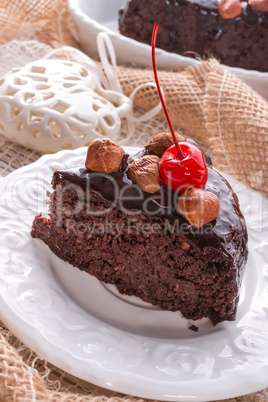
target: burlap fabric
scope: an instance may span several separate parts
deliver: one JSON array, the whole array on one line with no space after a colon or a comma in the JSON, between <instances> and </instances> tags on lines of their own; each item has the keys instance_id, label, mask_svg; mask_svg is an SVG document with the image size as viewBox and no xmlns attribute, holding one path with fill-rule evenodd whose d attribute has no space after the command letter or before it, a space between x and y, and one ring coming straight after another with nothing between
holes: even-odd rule
<instances>
[{"instance_id":1,"label":"burlap fabric","mask_svg":"<svg viewBox=\"0 0 268 402\"><path fill-rule=\"evenodd\" d=\"M161 85L165 93L167 104L173 123L186 131L208 149L214 158L214 164L221 169L234 175L249 186L268 195L268 105L262 98L231 74L224 69L214 59L180 73L163 71L159 73ZM1 324L0 331L0 401L7 401L107 401L111 402L134 401L138 399L111 393L75 378L65 373L41 359L19 341L5 326ZM1 0L0 5L0 24L1 30L0 45L14 39L24 40L35 39L55 48L66 44L79 47L73 24L67 9L67 0ZM37 159L40 154L11 143L2 137L0 141L1 152L0 157L0 175L4 176L11 171ZM117 71L124 93L128 95L140 84L153 81L152 71L120 66ZM139 91L135 98L135 105L147 111L159 101L156 91L149 86ZM149 136L161 130L164 122L160 123L157 118L136 130L132 144L145 143L148 137L142 130L148 130ZM228 400L239 402L263 402L268 400L268 390L262 390L258 393Z\"/></svg>"},{"instance_id":2,"label":"burlap fabric","mask_svg":"<svg viewBox=\"0 0 268 402\"><path fill-rule=\"evenodd\" d=\"M223 69L216 60L210 60L195 67L191 67L181 73L160 71L159 76L160 83L165 93L167 106L173 123L187 131L190 135L206 146L211 148L214 164L222 170L231 174L249 186L268 195L268 165L267 161L268 149L268 103L234 75ZM135 87L141 83L154 81L152 71L146 71L135 68L118 67L119 78L125 93L130 94ZM145 88L135 97L135 105L148 110L158 102L157 92L151 87Z\"/></svg>"},{"instance_id":3,"label":"burlap fabric","mask_svg":"<svg viewBox=\"0 0 268 402\"><path fill-rule=\"evenodd\" d=\"M37 39L54 47L58 47L67 44L71 46L77 46L77 39L73 22L70 16L67 5L67 0L2 0L0 3L0 29L1 31L0 44L3 44L13 39L18 39L22 40L29 39Z\"/></svg>"}]
</instances>

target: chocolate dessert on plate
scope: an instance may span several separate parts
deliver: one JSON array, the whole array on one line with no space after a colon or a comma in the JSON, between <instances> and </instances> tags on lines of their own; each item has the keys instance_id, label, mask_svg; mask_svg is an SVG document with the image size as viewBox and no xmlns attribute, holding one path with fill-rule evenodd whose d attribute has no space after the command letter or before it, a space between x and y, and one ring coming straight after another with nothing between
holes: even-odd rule
<instances>
[{"instance_id":1,"label":"chocolate dessert on plate","mask_svg":"<svg viewBox=\"0 0 268 402\"><path fill-rule=\"evenodd\" d=\"M189 188L182 194L177 193L162 184L159 172L160 154L167 143L172 143L171 133L160 133L153 138L142 151L132 158L126 155L123 149L107 139L95 140L88 149L86 167L54 172L52 182L53 191L50 195L49 203L50 213L48 219L39 215L34 220L31 235L45 242L58 257L104 282L114 284L121 293L128 295L134 295L149 303L171 311L180 310L183 316L195 320L208 316L215 325L222 321L235 319L242 277L247 257L247 235L245 222L239 208L238 200L227 182L210 164L207 166L208 176L204 189ZM180 138L182 146L186 144L196 148L190 141Z\"/></svg>"}]
</instances>

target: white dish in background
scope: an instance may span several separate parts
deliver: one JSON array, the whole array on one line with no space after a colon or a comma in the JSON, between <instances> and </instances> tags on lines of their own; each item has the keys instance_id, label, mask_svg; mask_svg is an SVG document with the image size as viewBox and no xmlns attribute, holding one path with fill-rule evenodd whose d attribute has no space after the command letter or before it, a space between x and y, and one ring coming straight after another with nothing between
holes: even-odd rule
<instances>
[{"instance_id":1,"label":"white dish in background","mask_svg":"<svg viewBox=\"0 0 268 402\"><path fill-rule=\"evenodd\" d=\"M97 280L60 260L40 241L32 239L30 235L32 221L37 213L47 211L46 192L49 188L53 170L83 166L86 155L86 147L71 151L62 151L56 154L44 156L34 163L13 172L0 182L0 315L1 319L13 333L40 356L73 375L107 389L146 398L173 401L207 401L225 399L258 391L268 386L268 262L267 258L268 218L268 201L229 176L228 179L237 193L248 224L250 253L242 288L236 321L222 323L214 327L207 319L197 323L200 330L196 333L188 329L189 321L182 318L178 312L174 313L158 309L133 297L129 298L119 295L113 287L105 286ZM126 148L126 152L132 154L138 149Z\"/></svg>"},{"instance_id":2,"label":"white dish in background","mask_svg":"<svg viewBox=\"0 0 268 402\"><path fill-rule=\"evenodd\" d=\"M151 50L150 46L131 39L119 34L118 27L118 10L126 6L127 0L68 0L69 9L75 22L78 34L83 51L91 57L96 57L98 54L96 40L97 34L104 31L109 34L115 49L118 64L126 64L134 63L139 66L151 66ZM268 99L268 73L246 70L239 68L225 67L235 74L265 98ZM167 52L161 49L157 49L156 53L157 57L157 65L159 69L172 69L181 70L186 67L196 65L198 61L190 58Z\"/></svg>"}]
</instances>

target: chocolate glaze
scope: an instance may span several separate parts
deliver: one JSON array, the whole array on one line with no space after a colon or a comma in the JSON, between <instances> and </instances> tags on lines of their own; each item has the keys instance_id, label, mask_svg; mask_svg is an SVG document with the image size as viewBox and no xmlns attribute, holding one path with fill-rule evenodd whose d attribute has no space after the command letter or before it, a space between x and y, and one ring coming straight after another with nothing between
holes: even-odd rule
<instances>
[{"instance_id":1,"label":"chocolate glaze","mask_svg":"<svg viewBox=\"0 0 268 402\"><path fill-rule=\"evenodd\" d=\"M221 249L224 255L233 257L237 254L237 250L242 248L244 254L239 257L244 258L247 254L247 234L245 222L242 214L239 208L239 203L237 197L228 183L210 164L210 160L208 160L208 180L204 190L213 192L219 197L221 205L220 213L215 220L197 229L190 225L184 217L178 213L176 206L179 195L163 187L158 192L151 194L144 192L134 183L127 177L128 162L123 164L120 171L116 173L107 174L89 171L84 168L80 168L63 171L56 171L53 176L53 184L54 188L59 182L67 181L82 188L88 195L90 189L98 193L106 200L112 203L117 207L130 215L142 213L150 217L161 220L167 223L172 227L176 225L176 230L181 230L181 234L186 237L193 246L200 249L209 248ZM134 158L141 157L148 151L141 151ZM118 188L118 192L114 189Z\"/></svg>"},{"instance_id":2,"label":"chocolate glaze","mask_svg":"<svg viewBox=\"0 0 268 402\"><path fill-rule=\"evenodd\" d=\"M218 0L170 0L166 1L166 5L184 5L190 2L196 10L197 14L201 14L201 12L204 16L209 13L213 13L214 15L218 14ZM246 23L250 24L254 23L261 22L267 17L267 13L263 12L257 12L252 9L249 3L245 2L241 3L242 9L242 13L237 17L227 21L231 22L238 19L243 19ZM220 16L219 19L223 19Z\"/></svg>"},{"instance_id":3,"label":"chocolate glaze","mask_svg":"<svg viewBox=\"0 0 268 402\"><path fill-rule=\"evenodd\" d=\"M237 17L229 19L223 19L218 13L218 0L175 0L179 4L184 5L190 2L195 11L197 24L197 29L199 33L198 38L199 53L203 54L205 51L207 39L214 41L218 41L224 33L228 31L230 27L234 25L239 21L243 21L246 25L251 26L258 23L261 24L266 22L266 26L268 22L268 13L258 12L253 11L249 4L245 3L242 3L242 13Z\"/></svg>"}]
</instances>

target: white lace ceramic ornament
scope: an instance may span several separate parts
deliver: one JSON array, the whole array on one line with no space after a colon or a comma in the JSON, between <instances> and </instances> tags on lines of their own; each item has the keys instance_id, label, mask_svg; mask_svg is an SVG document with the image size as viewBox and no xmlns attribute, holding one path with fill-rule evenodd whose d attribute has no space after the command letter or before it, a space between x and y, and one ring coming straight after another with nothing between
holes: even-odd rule
<instances>
[{"instance_id":1,"label":"white lace ceramic ornament","mask_svg":"<svg viewBox=\"0 0 268 402\"><path fill-rule=\"evenodd\" d=\"M31 63L20 69L15 69L0 81L0 133L12 140L26 146L42 152L56 152L63 149L72 149L87 145L95 138L108 137L112 139L119 133L122 119L128 115L132 108L132 101L120 92L103 89L99 77L95 70L71 61L56 59L43 59Z\"/></svg>"}]
</instances>

